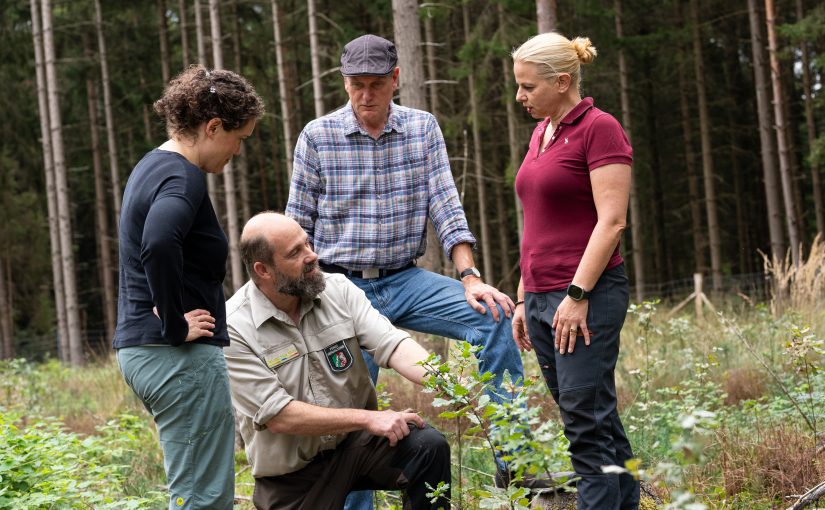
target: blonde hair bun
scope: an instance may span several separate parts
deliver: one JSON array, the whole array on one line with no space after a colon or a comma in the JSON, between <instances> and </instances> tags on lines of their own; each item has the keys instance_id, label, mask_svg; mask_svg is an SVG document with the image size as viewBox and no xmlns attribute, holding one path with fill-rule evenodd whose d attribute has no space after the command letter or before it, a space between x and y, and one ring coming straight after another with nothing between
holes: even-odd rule
<instances>
[{"instance_id":1,"label":"blonde hair bun","mask_svg":"<svg viewBox=\"0 0 825 510\"><path fill-rule=\"evenodd\" d=\"M591 63L597 54L597 50L592 44L589 38L585 37L576 37L571 43L576 52L581 63L586 64Z\"/></svg>"}]
</instances>

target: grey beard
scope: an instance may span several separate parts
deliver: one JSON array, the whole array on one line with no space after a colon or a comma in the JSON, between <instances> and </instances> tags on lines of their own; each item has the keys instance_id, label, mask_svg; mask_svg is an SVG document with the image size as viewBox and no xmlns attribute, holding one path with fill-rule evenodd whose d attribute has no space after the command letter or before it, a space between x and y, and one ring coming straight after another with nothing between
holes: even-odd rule
<instances>
[{"instance_id":1,"label":"grey beard","mask_svg":"<svg viewBox=\"0 0 825 510\"><path fill-rule=\"evenodd\" d=\"M281 293L306 299L313 299L325 289L326 283L323 273L319 271L316 275L309 276L303 275L297 278L291 278L279 273L279 282L277 290Z\"/></svg>"}]
</instances>

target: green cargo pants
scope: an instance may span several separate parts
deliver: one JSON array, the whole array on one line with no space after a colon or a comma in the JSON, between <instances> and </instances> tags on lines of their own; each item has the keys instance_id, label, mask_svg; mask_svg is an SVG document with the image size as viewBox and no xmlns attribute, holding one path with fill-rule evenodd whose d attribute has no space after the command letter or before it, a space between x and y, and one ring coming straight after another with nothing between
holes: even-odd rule
<instances>
[{"instance_id":1,"label":"green cargo pants","mask_svg":"<svg viewBox=\"0 0 825 510\"><path fill-rule=\"evenodd\" d=\"M222 348L203 344L185 344L178 347L159 345L121 348L117 352L117 359L122 373L127 383L154 417L164 455L164 463L170 495L169 510L232 510L234 500L234 422L228 377Z\"/></svg>"}]
</instances>

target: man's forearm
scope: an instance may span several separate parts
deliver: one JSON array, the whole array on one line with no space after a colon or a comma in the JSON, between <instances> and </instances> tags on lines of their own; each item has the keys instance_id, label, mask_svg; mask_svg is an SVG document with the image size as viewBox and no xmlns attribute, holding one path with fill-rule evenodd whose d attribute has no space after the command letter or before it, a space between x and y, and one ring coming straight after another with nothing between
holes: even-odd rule
<instances>
[{"instance_id":1,"label":"man's forearm","mask_svg":"<svg viewBox=\"0 0 825 510\"><path fill-rule=\"evenodd\" d=\"M275 433L315 436L340 434L366 428L369 411L349 408L344 409L328 408L317 406L300 401L292 400L281 411L266 424L268 431Z\"/></svg>"},{"instance_id":2,"label":"man's forearm","mask_svg":"<svg viewBox=\"0 0 825 510\"><path fill-rule=\"evenodd\" d=\"M451 258L457 271L460 272L468 268L475 266L471 245L468 243L460 243L453 246L451 253Z\"/></svg>"},{"instance_id":3,"label":"man's forearm","mask_svg":"<svg viewBox=\"0 0 825 510\"><path fill-rule=\"evenodd\" d=\"M400 343L393 352L388 362L389 367L393 369L407 379L416 384L422 384L424 379L427 375L426 369L417 363L424 361L429 357L429 353L415 341L411 338L407 338Z\"/></svg>"}]
</instances>

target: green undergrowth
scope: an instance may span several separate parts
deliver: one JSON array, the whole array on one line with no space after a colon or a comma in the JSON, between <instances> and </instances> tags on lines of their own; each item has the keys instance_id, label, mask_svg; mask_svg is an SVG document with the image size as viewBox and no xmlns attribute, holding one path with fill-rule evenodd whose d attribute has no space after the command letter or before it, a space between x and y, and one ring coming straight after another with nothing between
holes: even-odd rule
<instances>
[{"instance_id":1,"label":"green undergrowth","mask_svg":"<svg viewBox=\"0 0 825 510\"><path fill-rule=\"evenodd\" d=\"M605 469L630 472L645 482L656 498L645 500L643 508L711 510L784 508L825 478L825 372L823 368L825 317L817 307L776 312L760 305L719 306L721 313L708 313L700 320L690 314L672 315L657 301L632 305L623 330L621 354L616 372L620 411L636 457L630 464ZM152 420L122 380L115 361L111 357L76 369L52 361L36 364L21 360L0 362L0 509L58 509L163 508L165 504L162 458ZM382 371L379 389L381 405L395 409L413 408L449 438L453 459L453 483L449 490L454 508L528 508L527 492L517 487L494 487L495 454L519 477L571 470L556 406L545 387L532 352L524 355L526 381L523 390L508 382L502 399L489 399L490 375L477 373L473 347L453 341L444 359L434 356L426 364L433 376L424 391L388 370ZM236 510L250 510L254 482L243 451L236 455ZM392 492L376 492L377 509L402 508L399 494ZM433 494L449 489L433 487Z\"/></svg>"}]
</instances>

